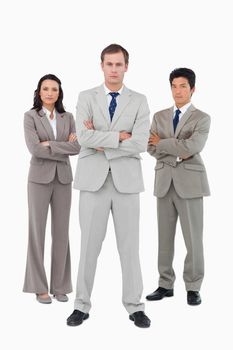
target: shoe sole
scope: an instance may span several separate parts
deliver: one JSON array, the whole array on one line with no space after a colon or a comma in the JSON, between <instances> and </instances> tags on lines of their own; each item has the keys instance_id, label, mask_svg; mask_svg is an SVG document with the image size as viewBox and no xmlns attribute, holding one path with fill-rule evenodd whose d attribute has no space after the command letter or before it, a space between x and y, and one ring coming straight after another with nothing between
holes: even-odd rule
<instances>
[{"instance_id":1,"label":"shoe sole","mask_svg":"<svg viewBox=\"0 0 233 350\"><path fill-rule=\"evenodd\" d=\"M193 303L187 302L188 305L193 306L197 306L201 304L201 300L200 302L197 302Z\"/></svg>"},{"instance_id":2,"label":"shoe sole","mask_svg":"<svg viewBox=\"0 0 233 350\"><path fill-rule=\"evenodd\" d=\"M82 318L84 319L80 322L73 324L69 324L67 321L67 325L72 327L77 326L82 324L83 322L84 321L89 318L89 314L87 314Z\"/></svg>"},{"instance_id":3,"label":"shoe sole","mask_svg":"<svg viewBox=\"0 0 233 350\"><path fill-rule=\"evenodd\" d=\"M161 300L165 297L170 297L174 296L174 292L172 291L167 292L166 294L159 298L152 298L148 297L150 298L146 297L146 299L149 301L154 301Z\"/></svg>"},{"instance_id":4,"label":"shoe sole","mask_svg":"<svg viewBox=\"0 0 233 350\"><path fill-rule=\"evenodd\" d=\"M68 302L69 299L68 298L65 300L60 300L55 296L57 295L53 295L53 299L57 300L59 302Z\"/></svg>"}]
</instances>

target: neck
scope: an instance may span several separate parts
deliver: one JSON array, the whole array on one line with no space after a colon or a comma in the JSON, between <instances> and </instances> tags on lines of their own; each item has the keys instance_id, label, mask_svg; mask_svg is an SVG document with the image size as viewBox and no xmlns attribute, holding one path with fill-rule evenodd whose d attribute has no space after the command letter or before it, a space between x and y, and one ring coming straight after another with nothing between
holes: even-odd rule
<instances>
[{"instance_id":1,"label":"neck","mask_svg":"<svg viewBox=\"0 0 233 350\"><path fill-rule=\"evenodd\" d=\"M187 101L186 103L180 104L176 104L176 107L179 109L186 105L187 104L191 102L192 101Z\"/></svg>"},{"instance_id":2,"label":"neck","mask_svg":"<svg viewBox=\"0 0 233 350\"><path fill-rule=\"evenodd\" d=\"M110 91L115 92L119 91L122 87L123 85L122 83L116 84L110 84L106 82L105 83L106 86Z\"/></svg>"},{"instance_id":3,"label":"neck","mask_svg":"<svg viewBox=\"0 0 233 350\"><path fill-rule=\"evenodd\" d=\"M50 111L51 113L54 109L55 105L54 104L50 105L49 103L49 105L45 104L43 104L43 107Z\"/></svg>"}]
</instances>

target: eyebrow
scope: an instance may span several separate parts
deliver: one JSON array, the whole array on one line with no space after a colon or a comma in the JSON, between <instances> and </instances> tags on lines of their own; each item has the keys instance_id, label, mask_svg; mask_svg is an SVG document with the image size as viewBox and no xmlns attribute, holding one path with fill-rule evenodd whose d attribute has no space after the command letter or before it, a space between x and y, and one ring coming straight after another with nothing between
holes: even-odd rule
<instances>
[{"instance_id":1,"label":"eyebrow","mask_svg":"<svg viewBox=\"0 0 233 350\"><path fill-rule=\"evenodd\" d=\"M44 88L48 89L50 87L46 86L41 87L44 89ZM58 87L52 87L52 89L54 89L58 90Z\"/></svg>"},{"instance_id":2,"label":"eyebrow","mask_svg":"<svg viewBox=\"0 0 233 350\"><path fill-rule=\"evenodd\" d=\"M125 63L121 62L117 62L113 63L115 62L106 61L106 64L111 64L122 65Z\"/></svg>"},{"instance_id":3,"label":"eyebrow","mask_svg":"<svg viewBox=\"0 0 233 350\"><path fill-rule=\"evenodd\" d=\"M187 83L176 84L172 83L171 85L175 87L178 86L186 86L189 84Z\"/></svg>"}]
</instances>

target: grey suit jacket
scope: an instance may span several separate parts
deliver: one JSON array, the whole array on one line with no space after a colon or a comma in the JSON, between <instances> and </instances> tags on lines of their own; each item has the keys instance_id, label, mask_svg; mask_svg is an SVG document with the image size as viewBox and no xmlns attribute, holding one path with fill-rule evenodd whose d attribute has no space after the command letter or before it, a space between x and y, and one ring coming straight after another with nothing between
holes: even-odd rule
<instances>
[{"instance_id":1,"label":"grey suit jacket","mask_svg":"<svg viewBox=\"0 0 233 350\"><path fill-rule=\"evenodd\" d=\"M77 106L77 116L76 123L78 139L81 146L74 183L74 188L85 191L98 191L104 183L110 168L112 173L114 184L118 191L124 193L137 193L143 191L144 187L140 159L140 152L146 152L149 133L150 122L149 121L149 110L146 97L125 87L119 97L115 113L112 122L110 120L106 96L103 85L80 93ZM132 133L132 138L119 143L119 131L126 131ZM83 121L88 119L93 121L95 130L89 130L84 126ZM95 150L99 147L104 147L104 152Z\"/></svg>"},{"instance_id":2,"label":"grey suit jacket","mask_svg":"<svg viewBox=\"0 0 233 350\"><path fill-rule=\"evenodd\" d=\"M210 117L205 113L197 109L192 104L182 117L177 127L175 134L173 128L173 107L159 112L154 115L151 127L151 132L157 133L161 139L159 143L155 146L148 146L148 152L158 160L155 169L155 179L154 194L158 197L164 197L168 190L172 180L176 191L181 198L192 198L206 196L210 195L209 187L205 167L202 159L200 153L204 146L208 136L210 125ZM188 158L180 163L176 161L177 157Z\"/></svg>"},{"instance_id":3,"label":"grey suit jacket","mask_svg":"<svg viewBox=\"0 0 233 350\"><path fill-rule=\"evenodd\" d=\"M75 133L75 123L72 114L67 112L61 114L57 112L57 139L55 140L53 131L47 117L43 111L30 110L24 114L24 128L26 144L32 156L30 163L30 166L28 179L30 182L41 183L48 183L53 180L57 169L59 181L64 184L71 183L73 179L72 176L72 172L69 159L69 155L79 154L80 146L77 141L75 142L67 142L70 133ZM43 141L49 141L49 147L45 147L39 144Z\"/></svg>"}]
</instances>

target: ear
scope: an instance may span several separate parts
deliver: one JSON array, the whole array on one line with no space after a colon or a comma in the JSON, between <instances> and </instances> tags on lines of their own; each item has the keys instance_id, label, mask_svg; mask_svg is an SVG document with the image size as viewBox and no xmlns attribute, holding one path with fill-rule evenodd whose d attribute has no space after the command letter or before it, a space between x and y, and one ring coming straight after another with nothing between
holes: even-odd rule
<instances>
[{"instance_id":1,"label":"ear","mask_svg":"<svg viewBox=\"0 0 233 350\"><path fill-rule=\"evenodd\" d=\"M191 97L195 91L195 85L191 90Z\"/></svg>"},{"instance_id":2,"label":"ear","mask_svg":"<svg viewBox=\"0 0 233 350\"><path fill-rule=\"evenodd\" d=\"M128 70L128 64L126 64L125 67L125 72L129 71Z\"/></svg>"},{"instance_id":3,"label":"ear","mask_svg":"<svg viewBox=\"0 0 233 350\"><path fill-rule=\"evenodd\" d=\"M101 68L103 71L104 64L102 61L101 63L100 66L101 64Z\"/></svg>"}]
</instances>

